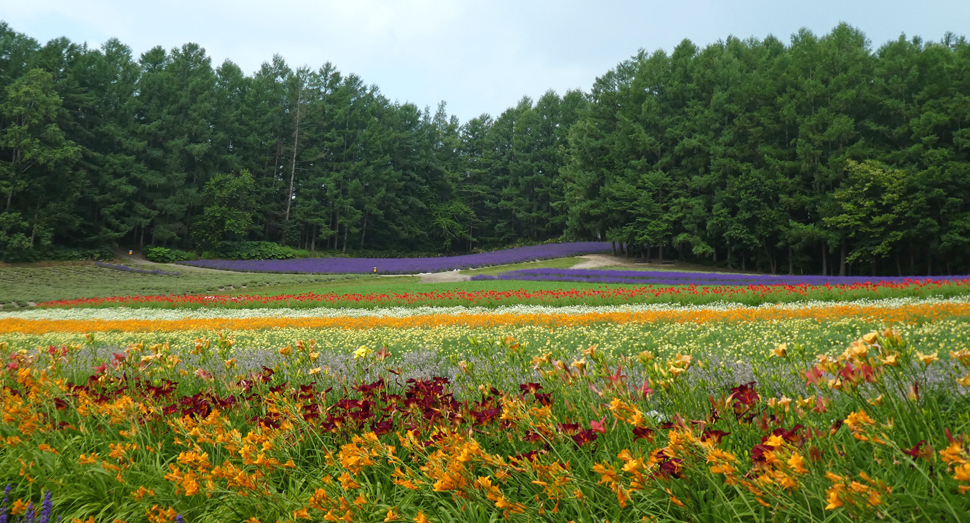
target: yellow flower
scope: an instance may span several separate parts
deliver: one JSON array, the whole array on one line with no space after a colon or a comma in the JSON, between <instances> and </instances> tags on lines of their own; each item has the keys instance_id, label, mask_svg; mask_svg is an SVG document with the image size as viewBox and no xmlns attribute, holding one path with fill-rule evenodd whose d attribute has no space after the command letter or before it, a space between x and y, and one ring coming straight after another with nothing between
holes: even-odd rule
<instances>
[{"instance_id":1,"label":"yellow flower","mask_svg":"<svg viewBox=\"0 0 970 523\"><path fill-rule=\"evenodd\" d=\"M373 352L367 347L365 346L361 346L353 352L353 356L355 360L362 358L365 358Z\"/></svg>"},{"instance_id":2,"label":"yellow flower","mask_svg":"<svg viewBox=\"0 0 970 523\"><path fill-rule=\"evenodd\" d=\"M968 372L968 373L964 378L956 380L958 384L964 387L970 387L970 372Z\"/></svg>"},{"instance_id":3,"label":"yellow flower","mask_svg":"<svg viewBox=\"0 0 970 523\"><path fill-rule=\"evenodd\" d=\"M415 523L430 523L430 522L429 518L419 511L418 515L414 518Z\"/></svg>"},{"instance_id":4,"label":"yellow flower","mask_svg":"<svg viewBox=\"0 0 970 523\"><path fill-rule=\"evenodd\" d=\"M792 455L787 462L792 469L794 471L800 474L805 474L809 471L805 467L805 461L803 457L799 454L794 451Z\"/></svg>"},{"instance_id":5,"label":"yellow flower","mask_svg":"<svg viewBox=\"0 0 970 523\"><path fill-rule=\"evenodd\" d=\"M387 512L386 516L383 521L386 522L394 521L398 520L399 516L394 510L393 508L389 508Z\"/></svg>"},{"instance_id":6,"label":"yellow flower","mask_svg":"<svg viewBox=\"0 0 970 523\"><path fill-rule=\"evenodd\" d=\"M826 491L826 500L828 503L824 510L832 510L844 505L843 498L843 494L844 486L841 484L834 485Z\"/></svg>"},{"instance_id":7,"label":"yellow flower","mask_svg":"<svg viewBox=\"0 0 970 523\"><path fill-rule=\"evenodd\" d=\"M938 361L938 354L936 353L928 354L924 354L917 351L916 355L919 360L926 366L930 365L933 361Z\"/></svg>"},{"instance_id":8,"label":"yellow flower","mask_svg":"<svg viewBox=\"0 0 970 523\"><path fill-rule=\"evenodd\" d=\"M572 366L574 367L581 372L585 369L587 365L587 361L583 358L581 359L572 361Z\"/></svg>"},{"instance_id":9,"label":"yellow flower","mask_svg":"<svg viewBox=\"0 0 970 523\"><path fill-rule=\"evenodd\" d=\"M780 358L785 358L787 355L787 343L781 343L776 346L771 352L772 356Z\"/></svg>"},{"instance_id":10,"label":"yellow flower","mask_svg":"<svg viewBox=\"0 0 970 523\"><path fill-rule=\"evenodd\" d=\"M879 336L880 335L876 332L870 332L862 337L861 339L866 343L870 345L874 344L877 340Z\"/></svg>"},{"instance_id":11,"label":"yellow flower","mask_svg":"<svg viewBox=\"0 0 970 523\"><path fill-rule=\"evenodd\" d=\"M894 367L899 365L898 358L899 354L894 352L889 354L884 357L880 358L880 361L885 365Z\"/></svg>"}]
</instances>

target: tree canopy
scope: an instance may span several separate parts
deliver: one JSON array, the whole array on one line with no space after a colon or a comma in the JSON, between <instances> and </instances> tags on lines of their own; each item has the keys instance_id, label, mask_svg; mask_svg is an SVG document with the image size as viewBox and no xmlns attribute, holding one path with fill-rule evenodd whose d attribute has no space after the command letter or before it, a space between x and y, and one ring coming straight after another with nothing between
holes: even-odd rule
<instances>
[{"instance_id":1,"label":"tree canopy","mask_svg":"<svg viewBox=\"0 0 970 523\"><path fill-rule=\"evenodd\" d=\"M970 44L949 33L936 43L903 36L874 50L861 31L843 23L821 38L803 29L788 41L728 38L702 48L686 39L671 52L639 52L596 79L590 92L545 93L536 100L526 97L499 115L484 114L463 123L449 115L444 101L434 109L390 101L379 88L332 65L292 67L276 55L250 76L229 60L215 67L204 49L192 42L171 50L156 47L135 58L130 48L113 38L96 50L60 37L43 45L0 22L0 251L7 258L44 248L154 245L204 250L224 241L271 241L310 250L458 251L560 239L613 241L630 256L682 259L769 272L918 274L967 271L970 249Z\"/></svg>"}]
</instances>

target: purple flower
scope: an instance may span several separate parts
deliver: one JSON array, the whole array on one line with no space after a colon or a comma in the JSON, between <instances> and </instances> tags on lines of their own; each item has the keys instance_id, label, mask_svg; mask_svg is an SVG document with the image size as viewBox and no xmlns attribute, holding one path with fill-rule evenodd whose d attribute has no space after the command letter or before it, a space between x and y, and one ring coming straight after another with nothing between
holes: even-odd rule
<instances>
[{"instance_id":1,"label":"purple flower","mask_svg":"<svg viewBox=\"0 0 970 523\"><path fill-rule=\"evenodd\" d=\"M809 285L813 286L892 283L899 284L966 280L968 276L898 277L849 277L827 276L785 276L775 275L656 271L626 271L570 269L526 269L506 272L495 276L479 275L472 278L474 280L490 280L572 281L591 283L615 283L649 285L745 286L754 285Z\"/></svg>"},{"instance_id":2,"label":"purple flower","mask_svg":"<svg viewBox=\"0 0 970 523\"><path fill-rule=\"evenodd\" d=\"M8 483L5 488L4 492L4 496L2 502L0 502L0 523L8 523L7 504L9 500L9 496L11 491L11 484Z\"/></svg>"},{"instance_id":3,"label":"purple flower","mask_svg":"<svg viewBox=\"0 0 970 523\"><path fill-rule=\"evenodd\" d=\"M313 258L278 260L203 260L179 263L196 266L239 271L297 273L373 273L376 266L378 274L408 274L466 269L536 260L574 256L610 250L610 244L605 242L576 242L560 244L549 244L516 248L477 254L428 258Z\"/></svg>"},{"instance_id":4,"label":"purple flower","mask_svg":"<svg viewBox=\"0 0 970 523\"><path fill-rule=\"evenodd\" d=\"M47 490L44 497L41 514L38 523L49 523L53 512L52 495L51 491Z\"/></svg>"}]
</instances>

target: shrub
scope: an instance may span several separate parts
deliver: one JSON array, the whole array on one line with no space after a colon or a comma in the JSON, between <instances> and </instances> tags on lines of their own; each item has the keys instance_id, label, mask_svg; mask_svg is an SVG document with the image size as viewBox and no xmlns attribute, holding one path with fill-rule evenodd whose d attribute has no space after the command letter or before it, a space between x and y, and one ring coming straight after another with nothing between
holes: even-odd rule
<instances>
[{"instance_id":1,"label":"shrub","mask_svg":"<svg viewBox=\"0 0 970 523\"><path fill-rule=\"evenodd\" d=\"M145 257L149 260L158 263L171 263L179 261L191 260L195 258L194 254L188 252L176 249L171 249L163 247L150 247L145 250Z\"/></svg>"},{"instance_id":2,"label":"shrub","mask_svg":"<svg viewBox=\"0 0 970 523\"><path fill-rule=\"evenodd\" d=\"M221 259L242 260L289 259L296 257L299 251L295 249L281 246L273 242L259 241L245 241L241 242L224 242L220 244L216 251L217 257Z\"/></svg>"}]
</instances>

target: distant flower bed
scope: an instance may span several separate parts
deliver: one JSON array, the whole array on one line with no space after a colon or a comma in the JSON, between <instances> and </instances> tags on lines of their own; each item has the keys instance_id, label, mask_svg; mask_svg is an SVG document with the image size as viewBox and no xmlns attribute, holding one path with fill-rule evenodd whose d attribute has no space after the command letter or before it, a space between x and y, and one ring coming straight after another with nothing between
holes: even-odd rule
<instances>
[{"instance_id":1,"label":"distant flower bed","mask_svg":"<svg viewBox=\"0 0 970 523\"><path fill-rule=\"evenodd\" d=\"M496 276L488 275L474 275L473 280L571 281L595 283L627 283L631 284L668 285L755 286L761 285L822 286L835 286L897 285L910 286L916 284L947 282L970 282L970 276L965 275L955 276L895 277L849 277L808 275L794 276L689 272L592 270L576 269L525 269L503 273Z\"/></svg>"},{"instance_id":2,"label":"distant flower bed","mask_svg":"<svg viewBox=\"0 0 970 523\"><path fill-rule=\"evenodd\" d=\"M173 276L179 276L181 273L162 271L157 269L149 270L132 268L128 266L117 264L112 264L101 262L96 262L96 265L100 267L127 272L156 275Z\"/></svg>"},{"instance_id":3,"label":"distant flower bed","mask_svg":"<svg viewBox=\"0 0 970 523\"><path fill-rule=\"evenodd\" d=\"M252 272L307 273L372 273L376 267L378 273L409 274L476 268L544 259L559 258L606 251L610 250L610 244L605 242L575 242L571 243L529 246L477 254L429 258L311 258L280 260L201 260L181 263L190 265L218 269Z\"/></svg>"}]
</instances>

